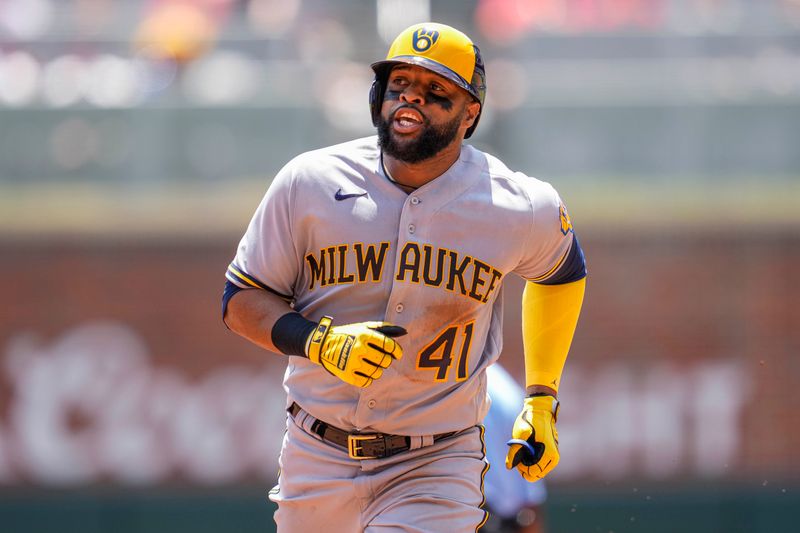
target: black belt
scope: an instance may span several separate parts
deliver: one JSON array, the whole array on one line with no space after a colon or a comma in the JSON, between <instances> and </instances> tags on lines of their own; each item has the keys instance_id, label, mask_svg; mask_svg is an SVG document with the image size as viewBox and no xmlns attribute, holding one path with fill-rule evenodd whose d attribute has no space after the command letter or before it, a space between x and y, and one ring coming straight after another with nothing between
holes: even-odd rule
<instances>
[{"instance_id":1,"label":"black belt","mask_svg":"<svg viewBox=\"0 0 800 533\"><path fill-rule=\"evenodd\" d=\"M326 423L316 418L310 429L314 433L326 441L347 450L351 459L366 459L385 458L410 450L412 437L379 433L351 433ZM297 403L293 402L288 411L294 418L300 412L301 408ZM449 432L432 436L434 442L454 435L457 432Z\"/></svg>"}]
</instances>

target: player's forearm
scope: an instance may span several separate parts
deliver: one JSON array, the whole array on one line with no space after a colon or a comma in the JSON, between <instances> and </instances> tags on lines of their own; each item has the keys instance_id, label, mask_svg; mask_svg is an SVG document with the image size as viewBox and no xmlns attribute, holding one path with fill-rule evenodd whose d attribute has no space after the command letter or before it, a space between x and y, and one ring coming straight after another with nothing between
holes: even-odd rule
<instances>
[{"instance_id":1,"label":"player's forearm","mask_svg":"<svg viewBox=\"0 0 800 533\"><path fill-rule=\"evenodd\" d=\"M528 282L523 293L522 318L527 390L528 394L537 393L556 395L560 384L561 376L578 320L585 290L585 278L575 282L558 285L542 285Z\"/></svg>"},{"instance_id":2,"label":"player's forearm","mask_svg":"<svg viewBox=\"0 0 800 533\"><path fill-rule=\"evenodd\" d=\"M224 319L225 323L231 330L261 347L276 353L282 353L274 344L272 333L275 323L283 316L293 311L288 304L281 298L264 290L256 289L248 289L237 292L228 303Z\"/></svg>"}]
</instances>

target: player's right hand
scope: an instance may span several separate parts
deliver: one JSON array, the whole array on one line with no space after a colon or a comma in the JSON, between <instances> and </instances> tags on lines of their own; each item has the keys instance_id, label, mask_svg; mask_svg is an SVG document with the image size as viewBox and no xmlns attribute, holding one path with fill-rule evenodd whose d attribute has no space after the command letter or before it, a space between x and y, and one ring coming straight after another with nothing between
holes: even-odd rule
<instances>
[{"instance_id":1,"label":"player's right hand","mask_svg":"<svg viewBox=\"0 0 800 533\"><path fill-rule=\"evenodd\" d=\"M357 323L333 327L331 317L324 316L314 331L310 335L306 352L311 361L320 365L331 373L347 383L360 387L366 387L381 376L383 372L393 361L402 357L403 349L394 339L407 333L403 327L377 321Z\"/></svg>"}]
</instances>

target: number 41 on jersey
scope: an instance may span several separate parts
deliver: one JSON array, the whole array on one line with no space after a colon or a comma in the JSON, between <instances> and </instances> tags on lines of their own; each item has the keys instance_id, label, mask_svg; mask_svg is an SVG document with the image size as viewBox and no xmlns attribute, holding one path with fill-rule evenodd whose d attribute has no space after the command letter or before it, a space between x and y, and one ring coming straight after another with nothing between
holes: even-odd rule
<instances>
[{"instance_id":1,"label":"number 41 on jersey","mask_svg":"<svg viewBox=\"0 0 800 533\"><path fill-rule=\"evenodd\" d=\"M453 365L453 356L456 351L457 340L462 337L458 353L456 381L464 381L468 376L468 357L474 329L474 320L463 325L452 325L444 329L435 339L418 353L417 369L433 369L437 371L433 381L442 382L447 381L450 369ZM459 331L463 328L462 335L459 337Z\"/></svg>"}]
</instances>

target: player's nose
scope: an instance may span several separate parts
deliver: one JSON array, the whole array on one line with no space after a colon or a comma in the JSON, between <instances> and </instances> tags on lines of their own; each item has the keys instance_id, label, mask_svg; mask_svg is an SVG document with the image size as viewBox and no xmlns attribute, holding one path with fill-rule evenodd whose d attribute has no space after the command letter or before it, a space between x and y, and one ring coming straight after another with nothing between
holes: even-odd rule
<instances>
[{"instance_id":1,"label":"player's nose","mask_svg":"<svg viewBox=\"0 0 800 533\"><path fill-rule=\"evenodd\" d=\"M424 96L424 92L418 84L414 83L409 83L403 90L400 94L400 100L404 102L417 104L420 105L424 105L425 101Z\"/></svg>"}]
</instances>

